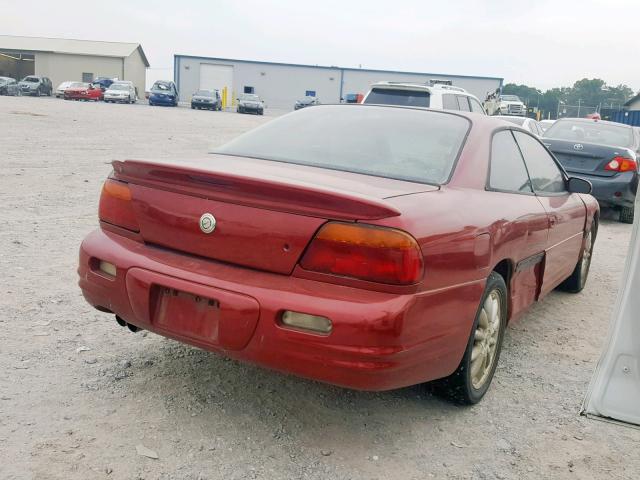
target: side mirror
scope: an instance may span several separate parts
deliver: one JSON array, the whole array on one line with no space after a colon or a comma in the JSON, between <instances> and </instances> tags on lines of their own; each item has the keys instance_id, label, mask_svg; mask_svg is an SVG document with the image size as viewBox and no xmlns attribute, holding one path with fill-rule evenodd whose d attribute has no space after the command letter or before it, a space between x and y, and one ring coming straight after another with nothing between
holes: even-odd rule
<instances>
[{"instance_id":1,"label":"side mirror","mask_svg":"<svg viewBox=\"0 0 640 480\"><path fill-rule=\"evenodd\" d=\"M592 184L587 180L581 178L575 177L569 177L567 184L568 190L571 193L575 193L590 194L592 191Z\"/></svg>"}]
</instances>

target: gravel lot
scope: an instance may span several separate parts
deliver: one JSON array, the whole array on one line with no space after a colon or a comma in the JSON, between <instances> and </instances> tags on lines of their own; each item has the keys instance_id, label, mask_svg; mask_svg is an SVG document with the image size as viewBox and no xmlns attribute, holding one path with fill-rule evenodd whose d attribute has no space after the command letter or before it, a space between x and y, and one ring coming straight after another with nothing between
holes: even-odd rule
<instances>
[{"instance_id":1,"label":"gravel lot","mask_svg":"<svg viewBox=\"0 0 640 480\"><path fill-rule=\"evenodd\" d=\"M422 479L426 478L513 479L571 478L575 479L640 478L640 431L580 417L578 412L604 339L632 228L607 219L602 221L587 289L578 295L555 292L509 329L494 382L483 402L471 408L459 408L427 394L421 386L385 393L355 392L283 375L233 361L147 333L132 334L116 325L113 317L93 310L84 302L76 282L77 251L82 237L97 226L96 211L101 183L110 170L109 160L131 158L192 158L246 130L270 120L266 117L134 105L92 104L51 99L0 97L0 205L0 444L0 479ZM157 453L157 460L140 455L135 448L141 445Z\"/></svg>"}]
</instances>

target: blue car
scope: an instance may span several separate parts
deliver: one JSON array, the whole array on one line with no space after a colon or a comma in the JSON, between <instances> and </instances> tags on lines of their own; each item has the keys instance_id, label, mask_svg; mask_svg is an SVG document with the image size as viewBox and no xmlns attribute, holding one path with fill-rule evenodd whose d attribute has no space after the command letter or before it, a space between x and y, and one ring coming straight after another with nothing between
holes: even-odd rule
<instances>
[{"instance_id":1,"label":"blue car","mask_svg":"<svg viewBox=\"0 0 640 480\"><path fill-rule=\"evenodd\" d=\"M150 105L178 106L178 92L175 83L171 81L156 81L151 88L148 100Z\"/></svg>"}]
</instances>

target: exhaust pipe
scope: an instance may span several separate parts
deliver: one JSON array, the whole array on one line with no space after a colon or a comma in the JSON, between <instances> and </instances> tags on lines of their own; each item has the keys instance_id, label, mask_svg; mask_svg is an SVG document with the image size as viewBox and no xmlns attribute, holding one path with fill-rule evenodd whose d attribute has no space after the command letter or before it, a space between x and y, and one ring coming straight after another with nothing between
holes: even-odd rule
<instances>
[{"instance_id":1,"label":"exhaust pipe","mask_svg":"<svg viewBox=\"0 0 640 480\"><path fill-rule=\"evenodd\" d=\"M134 325L128 323L123 319L120 316L116 315L115 317L118 324L123 327L127 327L130 331L134 333L138 332L141 328Z\"/></svg>"}]
</instances>

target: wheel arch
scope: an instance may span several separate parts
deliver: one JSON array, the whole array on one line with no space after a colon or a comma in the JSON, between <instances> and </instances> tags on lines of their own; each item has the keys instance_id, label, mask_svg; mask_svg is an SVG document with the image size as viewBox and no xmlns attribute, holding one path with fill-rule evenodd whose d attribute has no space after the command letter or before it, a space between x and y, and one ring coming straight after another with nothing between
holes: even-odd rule
<instances>
[{"instance_id":1,"label":"wheel arch","mask_svg":"<svg viewBox=\"0 0 640 480\"><path fill-rule=\"evenodd\" d=\"M492 271L500 275L503 279L505 283L507 291L507 322L509 322L511 318L512 308L512 297L511 280L513 275L514 269L514 262L510 259L506 258L497 262L492 269Z\"/></svg>"}]
</instances>

